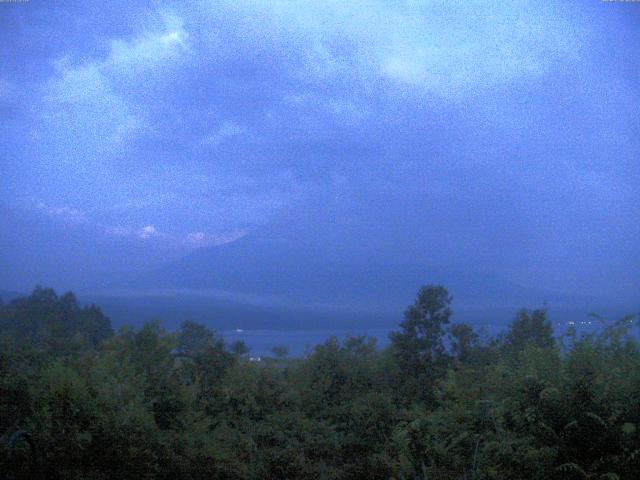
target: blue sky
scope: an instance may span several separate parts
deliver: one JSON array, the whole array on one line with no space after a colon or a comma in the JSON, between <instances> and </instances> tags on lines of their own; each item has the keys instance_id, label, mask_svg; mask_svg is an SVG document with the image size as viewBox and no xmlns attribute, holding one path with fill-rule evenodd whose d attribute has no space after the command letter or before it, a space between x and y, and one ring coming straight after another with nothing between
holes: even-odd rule
<instances>
[{"instance_id":1,"label":"blue sky","mask_svg":"<svg viewBox=\"0 0 640 480\"><path fill-rule=\"evenodd\" d=\"M490 272L520 284L637 302L640 281L640 5L604 2L336 2L332 1L48 2L34 0L24 4L0 4L0 212L4 218L0 239L0 289L29 289L35 282L76 289L102 283L98 279L130 275L205 248L235 242L244 237L285 236L290 242L344 242L344 263L357 251L388 260L389 269L405 260L470 272Z\"/></svg>"}]
</instances>

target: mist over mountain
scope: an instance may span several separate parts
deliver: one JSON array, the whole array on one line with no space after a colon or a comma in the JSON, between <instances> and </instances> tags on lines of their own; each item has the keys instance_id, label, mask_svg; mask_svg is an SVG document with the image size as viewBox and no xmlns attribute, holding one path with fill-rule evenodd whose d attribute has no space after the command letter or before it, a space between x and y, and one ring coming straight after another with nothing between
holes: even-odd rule
<instances>
[{"instance_id":1,"label":"mist over mountain","mask_svg":"<svg viewBox=\"0 0 640 480\"><path fill-rule=\"evenodd\" d=\"M591 311L616 316L634 311L637 306L621 297L578 294L558 288L546 288L531 275L528 286L508 277L509 264L478 249L474 251L473 240L448 246L449 238L441 229L420 227L424 219L417 208L401 214L394 209L394 215L386 213L382 205L376 205L376 223L366 211L347 222L343 206L324 198L324 203L303 215L298 211L289 212L276 222L261 226L226 244L208 246L185 252L164 249L153 238L129 239L105 237L85 223L52 222L37 214L3 208L5 228L0 236L13 255L2 257L5 265L0 274L6 293L1 296L5 301L28 292L37 284L53 286L60 291L76 290L81 302L102 305L116 325L139 324L154 318L162 319L169 326L176 326L187 318L197 319L216 329L255 328L269 329L304 328L347 328L355 330L396 324L405 309L412 301L419 286L428 283L440 283L448 287L454 298L454 319L480 323L508 323L518 308L548 306L551 319L582 318Z\"/></svg>"},{"instance_id":2,"label":"mist over mountain","mask_svg":"<svg viewBox=\"0 0 640 480\"><path fill-rule=\"evenodd\" d=\"M360 327L365 329L375 325L391 325L411 302L419 286L428 283L442 283L452 293L457 318L476 323L507 323L518 308L547 306L553 318L564 316L583 318L589 312L616 305L596 296L589 297L533 286L526 287L490 271L464 265L464 259L442 266L429 257L429 251L424 246L398 241L397 232L385 235L383 230L368 228L373 234L362 238L347 227L326 222L322 237L315 235L315 229L306 229L305 225L268 227L224 245L202 248L141 275L111 292L127 293L129 300L141 305L145 296L164 305L164 311L188 311L197 318L213 318L226 328L241 324L267 328L289 326ZM390 244L394 241L403 247L396 250ZM368 230L363 226L357 226L357 233Z\"/></svg>"},{"instance_id":3,"label":"mist over mountain","mask_svg":"<svg viewBox=\"0 0 640 480\"><path fill-rule=\"evenodd\" d=\"M451 290L460 301L481 301L515 305L521 303L566 302L572 300L569 296L541 289L527 288L507 281L490 272L474 271L461 272L427 264L417 260L397 258L377 258L360 250L347 250L344 245L293 242L282 238L259 238L249 235L231 244L200 249L176 261L172 262L133 282L129 286L144 290L167 289L226 292L257 301L311 305L328 304L368 309L374 307L391 307L406 304L418 286L427 281L450 285Z\"/></svg>"}]
</instances>

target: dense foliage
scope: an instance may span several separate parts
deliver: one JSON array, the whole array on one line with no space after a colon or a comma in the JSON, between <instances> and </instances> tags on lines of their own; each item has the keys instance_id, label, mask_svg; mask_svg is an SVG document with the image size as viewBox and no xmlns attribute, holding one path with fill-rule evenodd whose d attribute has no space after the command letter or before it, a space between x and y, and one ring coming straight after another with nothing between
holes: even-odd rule
<instances>
[{"instance_id":1,"label":"dense foliage","mask_svg":"<svg viewBox=\"0 0 640 480\"><path fill-rule=\"evenodd\" d=\"M157 321L136 330L127 327L113 334L108 320L97 307L80 308L71 293L58 297L52 290L36 289L32 295L0 307L0 478L93 479L411 479L637 479L640 467L640 346L631 333L633 318L622 319L596 334L579 336L575 331L556 341L544 310L519 312L506 333L498 339L482 339L469 325L451 324L451 298L444 287L423 287L388 348L378 349L372 339L356 337L340 342L333 337L302 359L288 359L286 347L276 346L273 358L251 363L244 345L227 346L219 336L198 323L185 322L179 332L166 332Z\"/></svg>"}]
</instances>

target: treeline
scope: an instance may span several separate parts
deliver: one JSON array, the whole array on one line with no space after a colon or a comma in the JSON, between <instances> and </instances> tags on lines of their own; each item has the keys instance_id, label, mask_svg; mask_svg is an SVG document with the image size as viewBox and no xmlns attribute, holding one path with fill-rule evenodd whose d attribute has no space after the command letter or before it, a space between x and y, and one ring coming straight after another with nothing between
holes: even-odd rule
<instances>
[{"instance_id":1,"label":"treeline","mask_svg":"<svg viewBox=\"0 0 640 480\"><path fill-rule=\"evenodd\" d=\"M501 337L483 340L471 326L451 323L451 297L442 286L422 287L387 349L378 349L370 338L329 339L304 358L287 360L284 353L260 363L250 362L243 344L226 345L222 338L198 323L185 322L178 332L166 332L157 321L138 329L124 328L114 333L109 321L97 307L79 307L72 293L58 297L52 290L36 289L30 297L0 305L0 478L9 479L432 479L583 479L636 480L640 471L640 346L632 334L635 319L629 317L608 325L596 334L580 335L574 330L556 340L544 310L520 311Z\"/></svg>"}]
</instances>

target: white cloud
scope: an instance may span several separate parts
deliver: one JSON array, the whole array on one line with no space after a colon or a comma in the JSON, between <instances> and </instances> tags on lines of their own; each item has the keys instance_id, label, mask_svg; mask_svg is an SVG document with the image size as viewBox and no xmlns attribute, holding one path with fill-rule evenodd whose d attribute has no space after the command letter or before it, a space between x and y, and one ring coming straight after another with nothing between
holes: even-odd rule
<instances>
[{"instance_id":1,"label":"white cloud","mask_svg":"<svg viewBox=\"0 0 640 480\"><path fill-rule=\"evenodd\" d=\"M249 232L244 229L239 229L214 233L209 233L200 231L185 234L177 233L164 233L160 231L152 224L149 224L137 229L124 226L107 226L103 227L104 233L110 236L123 239L130 238L141 240L156 240L166 247L178 249L186 249L188 250L231 243L245 236Z\"/></svg>"},{"instance_id":2,"label":"white cloud","mask_svg":"<svg viewBox=\"0 0 640 480\"><path fill-rule=\"evenodd\" d=\"M117 73L130 73L141 69L154 68L161 62L179 60L189 47L187 42L188 34L184 28L184 22L180 17L166 13L162 15L162 26L151 31L147 31L132 41L117 39L112 41L110 55L104 63L105 67L112 69Z\"/></svg>"},{"instance_id":3,"label":"white cloud","mask_svg":"<svg viewBox=\"0 0 640 480\"><path fill-rule=\"evenodd\" d=\"M165 240L184 245L198 245L216 241L214 235L198 232L170 237L163 229L161 217L146 214L159 207L177 209L195 204L225 221L215 225L225 228L257 223L296 199L302 189L277 177L279 158L269 158L275 168L246 170L241 161L252 153L250 144L236 155L205 162L206 148L241 142L249 130L259 149L268 144L276 128L280 143L326 134L322 121L332 129L359 125L379 113L386 113L384 102L402 105L410 102L387 97L408 93L457 100L489 88L542 74L552 63L576 56L576 29L568 28L566 16L553 17L555 7L535 6L524 7L496 2L478 10L475 4L431 2L418 3L277 1L264 2L247 1L235 2L210 2L210 11L199 8L204 2L178 7L177 14L157 16L138 35L108 41L106 54L78 64L69 59L61 60L48 88L42 144L37 146L55 163L50 170L61 185L79 184L77 197L84 195L95 210L110 210L107 200L119 203L135 198L163 198L154 206L130 208L137 223L128 235L160 236L138 229L153 217L163 231ZM265 89L264 103L224 96L233 88ZM201 129L210 111L241 119L242 125L226 120L204 134ZM134 144L141 148L126 150L135 140L151 133L164 142ZM153 125L177 125L177 131L161 139ZM210 229L211 224L199 217L184 229ZM194 148L193 155L181 155L181 139ZM169 119L159 117L169 111L162 102L174 102ZM161 96L153 96L155 80L162 83ZM193 79L194 90L183 88L183 78ZM284 98L284 105L273 105L272 99ZM254 72L258 75L255 83L247 77ZM259 121L272 113L276 120ZM479 18L477 11L491 13Z\"/></svg>"},{"instance_id":4,"label":"white cloud","mask_svg":"<svg viewBox=\"0 0 640 480\"><path fill-rule=\"evenodd\" d=\"M187 35L180 18L172 15L163 15L160 24L131 40L112 40L108 56L102 59L93 59L76 65L67 57L60 59L56 62L56 74L45 84L45 107L41 116L45 122L44 128L60 131L59 137L72 138L77 146L90 153L106 154L116 152L128 141L140 134L155 133L142 108L126 96L129 89L125 86L131 81L139 83L142 72L163 75L167 62L180 60L183 53L188 50Z\"/></svg>"},{"instance_id":5,"label":"white cloud","mask_svg":"<svg viewBox=\"0 0 640 480\"><path fill-rule=\"evenodd\" d=\"M146 122L143 116L134 109L125 98L115 93L109 79L105 74L100 64L90 63L78 66L72 66L68 59L61 59L56 65L58 73L48 84L45 98L46 106L41 115L44 122L42 127L58 134L53 139L70 139L76 147L91 155L96 154L103 155L111 153L136 134L146 130ZM73 161L71 156L67 161Z\"/></svg>"},{"instance_id":6,"label":"white cloud","mask_svg":"<svg viewBox=\"0 0 640 480\"><path fill-rule=\"evenodd\" d=\"M202 139L201 144L207 146L218 146L226 140L233 137L241 135L245 133L245 129L233 122L226 121L222 123L222 124L216 132Z\"/></svg>"},{"instance_id":7,"label":"white cloud","mask_svg":"<svg viewBox=\"0 0 640 480\"><path fill-rule=\"evenodd\" d=\"M91 229L97 233L120 239L149 240L154 240L171 249L188 250L205 247L228 244L240 239L249 233L247 229L240 229L224 230L216 232L205 232L201 231L186 233L167 233L160 231L154 224L147 224L141 227L134 227L121 224L109 225L97 221L80 210L71 206L52 205L41 200L32 198L22 198L20 204L29 209L33 209L53 219L73 224L81 224Z\"/></svg>"},{"instance_id":8,"label":"white cloud","mask_svg":"<svg viewBox=\"0 0 640 480\"><path fill-rule=\"evenodd\" d=\"M240 229L227 232L210 234L212 233L197 232L188 234L184 239L184 243L188 246L198 248L228 244L240 239L248 233L247 230Z\"/></svg>"},{"instance_id":9,"label":"white cloud","mask_svg":"<svg viewBox=\"0 0 640 480\"><path fill-rule=\"evenodd\" d=\"M138 237L142 239L146 239L160 236L160 232L152 225L147 225L142 228L138 233Z\"/></svg>"},{"instance_id":10,"label":"white cloud","mask_svg":"<svg viewBox=\"0 0 640 480\"><path fill-rule=\"evenodd\" d=\"M553 3L532 3L490 1L446 2L392 2L378 1L356 2L303 0L296 2L277 0L266 2L249 0L242 2L207 1L209 16L214 19L228 18L240 25L248 42L260 49L287 49L287 57L302 62L296 73L305 79L348 81L353 88L375 89L382 81L395 82L398 90L412 89L446 98L453 98L476 93L477 89L510 83L517 79L543 74L552 65L569 60L578 61L586 38L577 21L571 17L571 7ZM219 42L219 32L215 26L215 41Z\"/></svg>"},{"instance_id":11,"label":"white cloud","mask_svg":"<svg viewBox=\"0 0 640 480\"><path fill-rule=\"evenodd\" d=\"M64 206L53 206L39 200L35 205L35 208L42 213L48 216L56 218L60 220L76 223L83 223L87 221L85 214L76 208Z\"/></svg>"}]
</instances>

